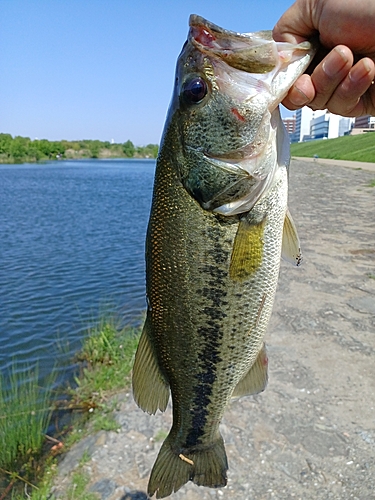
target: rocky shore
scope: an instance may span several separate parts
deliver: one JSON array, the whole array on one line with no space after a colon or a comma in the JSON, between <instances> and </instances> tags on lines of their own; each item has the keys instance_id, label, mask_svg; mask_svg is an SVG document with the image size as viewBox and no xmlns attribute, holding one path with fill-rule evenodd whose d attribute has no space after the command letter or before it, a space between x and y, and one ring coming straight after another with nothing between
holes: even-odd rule
<instances>
[{"instance_id":1,"label":"rocky shore","mask_svg":"<svg viewBox=\"0 0 375 500\"><path fill-rule=\"evenodd\" d=\"M304 259L302 267L296 269L283 261L273 315L266 338L269 360L269 385L263 394L234 401L226 412L221 428L226 445L229 462L228 486L220 489L201 488L188 483L171 498L191 500L227 499L234 500L346 499L369 500L375 498L375 205L375 170L323 164L319 159L313 162L297 159L292 162L290 176L290 209L299 231ZM136 407L128 391L117 395L117 408L114 413L119 431L102 431L85 438L73 447L61 460L51 498L66 499L68 490L72 487L72 474L79 466L88 478L87 492L93 492L100 500L147 500L146 489L149 474L161 444L171 424L171 412L149 416Z\"/></svg>"}]
</instances>

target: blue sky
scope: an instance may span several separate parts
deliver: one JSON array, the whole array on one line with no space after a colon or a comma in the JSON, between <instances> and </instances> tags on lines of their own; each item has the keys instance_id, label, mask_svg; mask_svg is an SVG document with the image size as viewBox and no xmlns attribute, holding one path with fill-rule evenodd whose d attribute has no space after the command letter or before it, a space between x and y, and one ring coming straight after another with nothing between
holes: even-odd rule
<instances>
[{"instance_id":1,"label":"blue sky","mask_svg":"<svg viewBox=\"0 0 375 500\"><path fill-rule=\"evenodd\" d=\"M49 140L99 139L123 142L130 139L137 145L159 142L172 90L176 60L187 34L189 13L196 13L225 28L241 32L257 31L271 28L293 0L248 0L192 0L188 1L166 0L0 0L0 132Z\"/></svg>"}]
</instances>

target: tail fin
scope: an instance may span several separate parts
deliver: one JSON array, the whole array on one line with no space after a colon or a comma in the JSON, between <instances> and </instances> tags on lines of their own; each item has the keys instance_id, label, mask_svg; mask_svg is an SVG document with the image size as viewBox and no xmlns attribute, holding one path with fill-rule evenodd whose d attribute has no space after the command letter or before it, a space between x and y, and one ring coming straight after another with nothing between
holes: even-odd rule
<instances>
[{"instance_id":1,"label":"tail fin","mask_svg":"<svg viewBox=\"0 0 375 500\"><path fill-rule=\"evenodd\" d=\"M148 493L151 497L156 491L156 498L164 498L179 490L182 486L190 480L200 486L205 486L213 488L227 485L227 476L228 464L223 440L221 436L212 446L197 450L197 448L184 450L184 453L179 453L173 450L167 437L161 448L151 473L151 475L148 486Z\"/></svg>"}]
</instances>

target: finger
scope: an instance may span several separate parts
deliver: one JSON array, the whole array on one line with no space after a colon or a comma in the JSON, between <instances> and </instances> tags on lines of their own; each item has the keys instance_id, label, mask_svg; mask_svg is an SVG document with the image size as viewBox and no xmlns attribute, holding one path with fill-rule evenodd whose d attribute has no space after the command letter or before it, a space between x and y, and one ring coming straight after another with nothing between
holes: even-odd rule
<instances>
[{"instance_id":1,"label":"finger","mask_svg":"<svg viewBox=\"0 0 375 500\"><path fill-rule=\"evenodd\" d=\"M310 76L306 74L302 74L291 88L282 103L284 106L293 111L300 108L313 100L315 96L315 89Z\"/></svg>"},{"instance_id":2,"label":"finger","mask_svg":"<svg viewBox=\"0 0 375 500\"><path fill-rule=\"evenodd\" d=\"M351 51L347 46L339 45L334 48L322 61L314 70L311 76L312 82L315 88L315 97L309 102L309 106L313 109L323 109L327 108L327 104L338 86L348 75L353 63L353 55Z\"/></svg>"},{"instance_id":3,"label":"finger","mask_svg":"<svg viewBox=\"0 0 375 500\"><path fill-rule=\"evenodd\" d=\"M273 29L273 39L280 42L299 43L308 39L315 34L317 30L312 19L312 10L308 1L297 1L283 14Z\"/></svg>"},{"instance_id":4,"label":"finger","mask_svg":"<svg viewBox=\"0 0 375 500\"><path fill-rule=\"evenodd\" d=\"M371 93L374 97L374 91L372 83L375 75L375 62L368 58L363 58L358 61L351 69L347 76L337 88L328 102L326 107L333 113L345 116L359 116L365 114L374 114L374 103L369 97ZM368 97L366 94L368 91Z\"/></svg>"}]
</instances>

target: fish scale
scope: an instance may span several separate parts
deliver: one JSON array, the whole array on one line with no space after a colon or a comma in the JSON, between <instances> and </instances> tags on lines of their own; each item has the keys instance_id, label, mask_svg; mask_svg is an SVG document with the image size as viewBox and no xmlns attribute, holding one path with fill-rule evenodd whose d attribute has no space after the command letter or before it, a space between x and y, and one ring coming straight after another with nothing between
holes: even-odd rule
<instances>
[{"instance_id":1,"label":"fish scale","mask_svg":"<svg viewBox=\"0 0 375 500\"><path fill-rule=\"evenodd\" d=\"M226 486L228 464L219 425L230 398L263 391L267 382L267 361L264 339L276 291L282 247L287 258L296 264L300 262L299 244L294 225L287 210L288 175L285 134L275 102L285 94L285 74L277 97L273 94L279 72L290 67L278 61L271 40L255 40L260 60L255 62L251 46L256 35L242 35L226 31L196 16L190 18L191 32L178 60L176 84L166 123L156 169L154 191L146 243L146 266L148 310L133 369L133 393L138 406L152 414L166 409L170 393L172 397L173 425L161 448L150 477L148 493L163 499L191 480L199 485L213 487ZM251 73L248 82L250 98L244 99L246 57L233 51L228 69L228 49L236 44L252 56L250 71L259 70L264 88L264 73L271 73L267 93L258 97L252 86L256 74ZM289 77L289 85L303 71L312 55L311 46L293 46L281 44L283 51L288 50L297 66ZM240 99L236 98L232 86L237 77L241 82ZM230 70L234 73L228 90L222 79ZM252 142L257 136L255 157ZM220 55L221 46L225 47L225 58ZM298 57L292 57L293 50L300 53ZM243 156L237 152L245 145ZM266 45L265 53L258 48ZM202 48L201 42L210 44Z\"/></svg>"}]
</instances>

